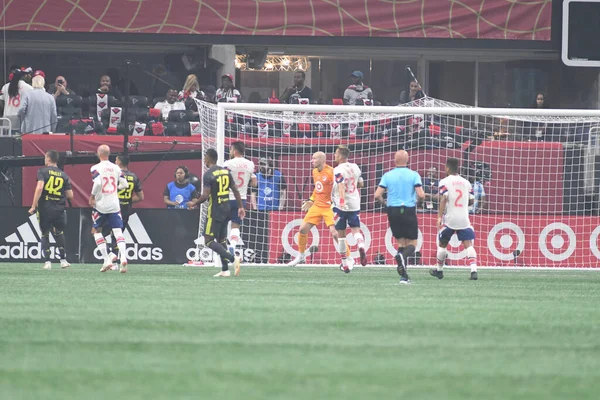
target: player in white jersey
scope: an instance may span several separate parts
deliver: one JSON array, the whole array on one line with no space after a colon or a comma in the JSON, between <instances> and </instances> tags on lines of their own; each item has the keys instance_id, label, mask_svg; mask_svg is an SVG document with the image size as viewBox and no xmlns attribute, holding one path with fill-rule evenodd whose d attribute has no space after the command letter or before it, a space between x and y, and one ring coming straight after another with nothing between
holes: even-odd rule
<instances>
[{"instance_id":1,"label":"player in white jersey","mask_svg":"<svg viewBox=\"0 0 600 400\"><path fill-rule=\"evenodd\" d=\"M447 248L452 237L455 233L464 246L471 269L470 280L477 280L477 255L472 243L475 238L475 233L471 225L469 217L469 206L474 201L473 190L470 182L458 174L459 166L459 160L455 158L449 158L446 163L446 177L439 182L439 188L440 200L437 223L440 229L438 234L439 246L437 252L437 268L430 270L430 274L439 279L443 279L443 268L445 260L447 256Z\"/></svg>"},{"instance_id":2,"label":"player in white jersey","mask_svg":"<svg viewBox=\"0 0 600 400\"><path fill-rule=\"evenodd\" d=\"M100 160L99 163L91 167L90 171L92 176L93 182L92 192L89 201L90 206L93 208L92 213L93 226L92 231L98 248L104 260L101 273L111 269L114 260L109 259L105 239L102 233L102 229L105 225L111 228L117 243L120 255L120 273L127 273L127 264L125 240L122 233L123 223L120 211L120 202L118 196L118 191L128 187L128 182L124 177L120 168L115 164L109 161L110 149L107 145L100 145L97 151L97 155Z\"/></svg>"},{"instance_id":3,"label":"player in white jersey","mask_svg":"<svg viewBox=\"0 0 600 400\"><path fill-rule=\"evenodd\" d=\"M364 186L360 169L356 164L348 162L349 152L348 148L340 146L336 151L334 156L335 160L338 164L334 169L334 184L332 192L333 208L335 215L335 227L338 232L338 252L340 253L342 260L341 270L348 274L353 265L348 263L346 247L346 229L349 225L358 247L360 256L361 263L364 267L367 261L364 238L360 230L360 221L359 217L360 207L360 188Z\"/></svg>"},{"instance_id":4,"label":"player in white jersey","mask_svg":"<svg viewBox=\"0 0 600 400\"><path fill-rule=\"evenodd\" d=\"M250 160L244 158L245 151L245 147L244 143L240 141L236 141L231 144L230 151L230 160L225 161L224 165L231 173L235 181L235 184L240 194L244 208L246 207L247 194L249 185L253 187L257 187L256 176L254 173L255 167L254 163ZM231 190L229 195L231 208L231 230L228 238L230 245L229 251L235 256L235 249L237 245L242 245L243 243L241 239L240 228L242 221L239 217L237 205L234 194Z\"/></svg>"}]
</instances>

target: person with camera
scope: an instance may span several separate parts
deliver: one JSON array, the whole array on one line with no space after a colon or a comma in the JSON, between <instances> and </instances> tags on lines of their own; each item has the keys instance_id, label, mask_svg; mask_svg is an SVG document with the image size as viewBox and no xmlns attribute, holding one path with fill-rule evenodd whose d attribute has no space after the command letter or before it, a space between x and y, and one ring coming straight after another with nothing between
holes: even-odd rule
<instances>
[{"instance_id":1,"label":"person with camera","mask_svg":"<svg viewBox=\"0 0 600 400\"><path fill-rule=\"evenodd\" d=\"M75 91L67 87L68 85L67 80L62 76L56 76L54 84L50 85L48 92L53 95L55 99L62 96L71 96L76 95Z\"/></svg>"}]
</instances>

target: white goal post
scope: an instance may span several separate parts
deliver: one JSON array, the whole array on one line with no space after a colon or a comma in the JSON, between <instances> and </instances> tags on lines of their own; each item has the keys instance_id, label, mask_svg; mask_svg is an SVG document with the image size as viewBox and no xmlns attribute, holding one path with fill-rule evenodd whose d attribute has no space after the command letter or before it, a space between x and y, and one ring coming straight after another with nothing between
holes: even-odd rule
<instances>
[{"instance_id":1,"label":"white goal post","mask_svg":"<svg viewBox=\"0 0 600 400\"><path fill-rule=\"evenodd\" d=\"M366 185L361 194L361 227L367 243L368 263L374 265L393 264L394 242L388 227L385 211L374 203L373 196L382 174L393 168L393 152L405 148L410 154L409 166L420 173L428 196L419 209L419 238L418 253L412 263L429 266L435 262L437 200L436 182L445 176L443 167L448 157L458 158L461 163L461 173L479 187L479 202L470 219L478 237L474 240L481 266L580 267L600 267L600 218L598 214L598 188L600 184L600 110L496 109L476 108L431 98L425 98L396 107L363 106L219 103L215 106L204 102L200 108L203 149L215 148L221 163L228 159L230 143L240 140L246 144L246 157L255 162L260 185L248 197L248 214L242 225L243 246L236 250L249 263L283 265L297 254L297 232L304 215L300 209L301 202L309 197L313 189L311 158L315 151L325 151L328 165L333 162L333 153L339 145L347 146L351 151L350 160L361 167ZM308 243L318 251L307 260L309 265L338 265L340 261L327 228L321 223L310 231ZM453 239L448 261L451 266L464 266L464 249ZM358 255L351 234L348 238L353 257Z\"/></svg>"}]
</instances>

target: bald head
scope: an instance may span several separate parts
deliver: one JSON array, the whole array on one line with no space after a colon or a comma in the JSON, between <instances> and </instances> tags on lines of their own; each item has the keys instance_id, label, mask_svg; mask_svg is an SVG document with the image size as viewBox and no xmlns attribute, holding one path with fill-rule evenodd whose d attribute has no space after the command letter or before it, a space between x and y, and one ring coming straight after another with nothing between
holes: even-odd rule
<instances>
[{"instance_id":1,"label":"bald head","mask_svg":"<svg viewBox=\"0 0 600 400\"><path fill-rule=\"evenodd\" d=\"M108 145L101 145L98 147L97 154L101 161L102 160L108 160L110 153L110 149Z\"/></svg>"},{"instance_id":2,"label":"bald head","mask_svg":"<svg viewBox=\"0 0 600 400\"><path fill-rule=\"evenodd\" d=\"M403 167L407 166L409 156L407 152L404 150L400 150L395 153L395 162L396 166Z\"/></svg>"},{"instance_id":3,"label":"bald head","mask_svg":"<svg viewBox=\"0 0 600 400\"><path fill-rule=\"evenodd\" d=\"M324 152L320 152L320 151L313 154L312 159L313 168L316 168L320 170L324 167L326 160L326 156Z\"/></svg>"}]
</instances>

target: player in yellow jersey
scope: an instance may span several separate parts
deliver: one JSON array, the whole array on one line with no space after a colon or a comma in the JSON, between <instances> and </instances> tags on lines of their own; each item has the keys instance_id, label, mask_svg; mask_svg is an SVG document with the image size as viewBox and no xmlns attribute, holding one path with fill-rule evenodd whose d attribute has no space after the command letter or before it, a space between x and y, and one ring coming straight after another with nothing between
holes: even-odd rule
<instances>
[{"instance_id":1,"label":"player in yellow jersey","mask_svg":"<svg viewBox=\"0 0 600 400\"><path fill-rule=\"evenodd\" d=\"M331 196L334 182L334 178L333 174L334 168L326 164L326 155L322 152L316 152L312 157L314 189L312 194L309 199L302 204L302 211L307 212L300 227L298 242L298 247L299 255L287 265L294 266L305 261L312 253L306 249L308 234L311 229L323 221L330 231L333 238L337 242L338 238L338 234L335 228L334 217L333 211L331 205Z\"/></svg>"}]
</instances>

